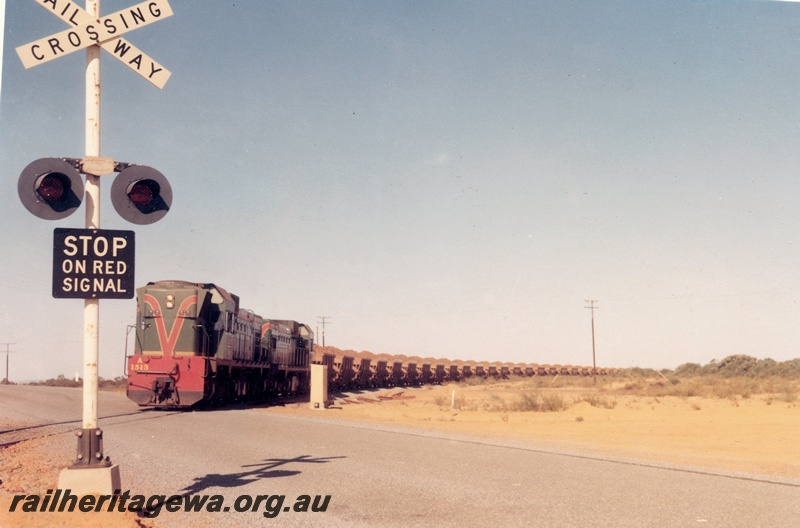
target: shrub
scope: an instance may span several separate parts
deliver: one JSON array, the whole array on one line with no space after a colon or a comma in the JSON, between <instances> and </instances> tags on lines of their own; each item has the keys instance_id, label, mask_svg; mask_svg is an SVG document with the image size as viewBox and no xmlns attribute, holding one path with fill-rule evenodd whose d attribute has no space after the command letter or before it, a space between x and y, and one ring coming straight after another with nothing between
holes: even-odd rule
<instances>
[{"instance_id":1,"label":"shrub","mask_svg":"<svg viewBox=\"0 0 800 528\"><path fill-rule=\"evenodd\" d=\"M83 386L83 379L81 378L77 381L71 378L67 378L62 374L56 376L58 377L42 381L29 382L28 385L39 386L70 387L75 388ZM127 385L127 379L121 375L111 380L107 380L102 377L98 378L98 388L106 390L117 389L124 389Z\"/></svg>"},{"instance_id":2,"label":"shrub","mask_svg":"<svg viewBox=\"0 0 800 528\"><path fill-rule=\"evenodd\" d=\"M713 360L704 366L694 363L686 363L681 365L674 370L673 375L685 378L688 377L720 375L726 378L740 377L759 378L779 377L786 378L800 378L800 358L782 362L778 362L769 358L759 360L751 356L739 354L728 356L720 361Z\"/></svg>"},{"instance_id":3,"label":"shrub","mask_svg":"<svg viewBox=\"0 0 800 528\"><path fill-rule=\"evenodd\" d=\"M541 410L547 412L556 412L565 410L569 408L566 402L562 396L555 394L546 394L541 397Z\"/></svg>"},{"instance_id":4,"label":"shrub","mask_svg":"<svg viewBox=\"0 0 800 528\"><path fill-rule=\"evenodd\" d=\"M527 392L523 392L518 395L518 400L511 405L511 410L520 412L541 411L541 406L539 402L539 398L537 393Z\"/></svg>"},{"instance_id":5,"label":"shrub","mask_svg":"<svg viewBox=\"0 0 800 528\"><path fill-rule=\"evenodd\" d=\"M57 378L53 378L43 381L31 382L30 385L39 386L71 387L82 387L82 380L76 381L71 378L66 378L63 374L59 374Z\"/></svg>"},{"instance_id":6,"label":"shrub","mask_svg":"<svg viewBox=\"0 0 800 528\"><path fill-rule=\"evenodd\" d=\"M697 363L686 363L677 367L674 371L674 376L689 377L699 375L702 371L702 366Z\"/></svg>"},{"instance_id":7,"label":"shrub","mask_svg":"<svg viewBox=\"0 0 800 528\"><path fill-rule=\"evenodd\" d=\"M616 407L617 403L616 399L611 399L595 395L590 394L588 395L584 395L577 399L575 403L579 403L584 401L590 404L591 406L601 408L612 409Z\"/></svg>"},{"instance_id":8,"label":"shrub","mask_svg":"<svg viewBox=\"0 0 800 528\"><path fill-rule=\"evenodd\" d=\"M434 404L438 406L444 408L446 408L450 407L451 399L451 398L445 395L438 395L434 397Z\"/></svg>"},{"instance_id":9,"label":"shrub","mask_svg":"<svg viewBox=\"0 0 800 528\"><path fill-rule=\"evenodd\" d=\"M717 373L725 377L746 376L753 375L756 371L756 367L758 363L757 359L751 356L745 355L732 355L725 358L715 365Z\"/></svg>"},{"instance_id":10,"label":"shrub","mask_svg":"<svg viewBox=\"0 0 800 528\"><path fill-rule=\"evenodd\" d=\"M454 404L453 409L461 411L476 410L476 406L468 405L467 398L463 395L457 395L454 400Z\"/></svg>"},{"instance_id":11,"label":"shrub","mask_svg":"<svg viewBox=\"0 0 800 528\"><path fill-rule=\"evenodd\" d=\"M508 410L508 406L505 401L505 400L496 394L491 394L489 402L485 402L483 406L486 411L493 412L505 412Z\"/></svg>"}]
</instances>

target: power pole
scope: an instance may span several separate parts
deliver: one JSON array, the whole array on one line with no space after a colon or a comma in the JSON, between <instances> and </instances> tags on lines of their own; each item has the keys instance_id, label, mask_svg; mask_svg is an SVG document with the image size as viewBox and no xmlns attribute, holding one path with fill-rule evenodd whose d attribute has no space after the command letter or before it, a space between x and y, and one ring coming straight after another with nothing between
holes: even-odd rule
<instances>
[{"instance_id":1,"label":"power pole","mask_svg":"<svg viewBox=\"0 0 800 528\"><path fill-rule=\"evenodd\" d=\"M332 324L327 320L331 318L329 316L318 316L318 322L322 324L322 346L325 347L325 328L326 324Z\"/></svg>"},{"instance_id":2,"label":"power pole","mask_svg":"<svg viewBox=\"0 0 800 528\"><path fill-rule=\"evenodd\" d=\"M591 317L592 339L593 365L593 369L594 383L596 386L597 378L596 360L595 341L594 316L594 311L600 308L595 306L596 300L586 300L585 302L591 305L584 307L591 310Z\"/></svg>"},{"instance_id":3,"label":"power pole","mask_svg":"<svg viewBox=\"0 0 800 528\"><path fill-rule=\"evenodd\" d=\"M9 346L17 344L15 343L5 342L7 343L0 343L0 345L5 345L6 349L5 351L6 357L6 371L5 378L3 381L4 384L10 384L9 377L9 354L15 352L9 350Z\"/></svg>"}]
</instances>

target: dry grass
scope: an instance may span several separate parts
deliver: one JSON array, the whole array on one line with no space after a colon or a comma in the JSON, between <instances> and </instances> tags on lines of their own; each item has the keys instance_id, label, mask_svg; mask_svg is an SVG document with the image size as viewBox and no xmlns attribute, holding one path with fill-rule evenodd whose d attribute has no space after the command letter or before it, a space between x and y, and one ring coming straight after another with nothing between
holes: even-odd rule
<instances>
[{"instance_id":1,"label":"dry grass","mask_svg":"<svg viewBox=\"0 0 800 528\"><path fill-rule=\"evenodd\" d=\"M567 376L551 377L515 378L504 380L473 378L458 385L449 398L444 396L437 396L433 402L441 408L463 411L486 411L496 413L537 412L556 412L563 411L583 402L597 408L614 409L619 403L619 397L633 397L647 398L651 405L660 403L659 398L675 397L687 400L700 398L730 401L734 405L743 400L758 399L769 405L776 403L796 404L800 399L800 379L790 379L772 376L759 378L712 375L677 377L650 373L598 378L596 386L592 377L571 377ZM690 402L693 409L700 410L698 403Z\"/></svg>"},{"instance_id":2,"label":"dry grass","mask_svg":"<svg viewBox=\"0 0 800 528\"><path fill-rule=\"evenodd\" d=\"M501 380L471 380L467 383L402 390L413 397L404 401L382 400L372 405L334 405L329 415L338 419L397 424L466 434L526 441L635 458L662 460L676 463L800 477L800 445L796 442L800 429L800 376L787 376L759 371L757 375L724 375L720 372L661 372L631 369L614 376L598 377L596 386L592 377L547 376ZM274 406L269 411L319 416L319 412L299 403L295 408ZM736 367L738 363L724 362L725 369Z\"/></svg>"},{"instance_id":3,"label":"dry grass","mask_svg":"<svg viewBox=\"0 0 800 528\"><path fill-rule=\"evenodd\" d=\"M674 377L667 379L649 379L645 378L623 382L621 386L613 386L608 390L619 393L655 397L671 396L684 398L697 397L735 400L761 396L769 398L773 401L783 401L789 403L797 401L800 390L800 381L773 377L757 379L744 377L701 376L682 379Z\"/></svg>"}]
</instances>

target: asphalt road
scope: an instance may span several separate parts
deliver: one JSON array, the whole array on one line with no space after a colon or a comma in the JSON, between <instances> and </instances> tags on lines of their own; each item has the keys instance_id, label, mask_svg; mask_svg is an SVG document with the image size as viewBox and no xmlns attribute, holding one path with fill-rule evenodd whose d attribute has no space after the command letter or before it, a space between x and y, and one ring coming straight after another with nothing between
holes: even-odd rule
<instances>
[{"instance_id":1,"label":"asphalt road","mask_svg":"<svg viewBox=\"0 0 800 528\"><path fill-rule=\"evenodd\" d=\"M162 509L157 518L158 526L427 526L656 527L712 526L723 527L777 527L800 526L800 480L710 471L548 450L531 442L510 443L412 430L337 422L331 411L320 412L320 419L279 416L257 409L229 409L213 411L177 413L140 413L102 421L106 452L121 469L123 488L134 494L162 494L221 495L228 510L215 513L171 513ZM325 512L292 512L299 496L331 496ZM263 500L256 511L236 512L251 500L244 495L279 497ZM9 409L9 388L0 391L0 418L20 409ZM43 404L50 409L26 409L28 415L42 416L57 412L55 404ZM66 434L57 441L65 450L74 451L74 437ZM110 406L127 406L121 395L112 395ZM274 509L276 517L263 516ZM37 398L27 395L30 405Z\"/></svg>"},{"instance_id":2,"label":"asphalt road","mask_svg":"<svg viewBox=\"0 0 800 528\"><path fill-rule=\"evenodd\" d=\"M38 424L60 422L73 420L82 421L82 389L41 386L13 385L0 385L0 418L5 422ZM133 412L138 411L138 406L129 401L122 394L105 391L98 391L98 409L100 417Z\"/></svg>"}]
</instances>

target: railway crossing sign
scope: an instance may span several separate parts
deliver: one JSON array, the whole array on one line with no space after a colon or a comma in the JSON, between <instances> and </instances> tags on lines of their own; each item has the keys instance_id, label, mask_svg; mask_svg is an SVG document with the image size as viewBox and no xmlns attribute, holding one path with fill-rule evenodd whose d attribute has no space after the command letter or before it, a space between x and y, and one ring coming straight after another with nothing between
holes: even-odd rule
<instances>
[{"instance_id":1,"label":"railway crossing sign","mask_svg":"<svg viewBox=\"0 0 800 528\"><path fill-rule=\"evenodd\" d=\"M16 48L17 53L26 69L88 47L97 44L125 65L159 88L163 88L170 76L171 72L120 36L121 35L171 16L173 12L167 0L148 0L129 8L95 19L86 11L67 0L34 0L73 27Z\"/></svg>"},{"instance_id":2,"label":"railway crossing sign","mask_svg":"<svg viewBox=\"0 0 800 528\"><path fill-rule=\"evenodd\" d=\"M98 377L100 298L132 298L134 291L134 256L135 234L131 231L100 231L100 177L119 171L124 180L112 191L115 206L123 217L134 223L147 224L159 219L169 208L171 190L163 175L151 168L121 164L100 156L100 50L104 49L117 59L156 86L162 89L170 76L170 72L123 38L123 34L158 21L174 14L167 0L148 0L106 16L100 16L100 0L85 0L85 11L69 0L34 0L72 27L71 28L16 48L24 67L29 68L85 48L86 128L86 148L83 160L44 158L29 164L20 176L18 189L23 205L36 216L50 220L64 218L81 204L80 195L85 193L86 213L86 230L56 229L54 236L53 295L57 297L84 298L84 367L82 428L78 433L78 454L75 464L61 471L58 487L85 495L92 494L110 495L121 488L119 469L103 452L102 432L98 427ZM78 168L86 177L84 186Z\"/></svg>"}]
</instances>

